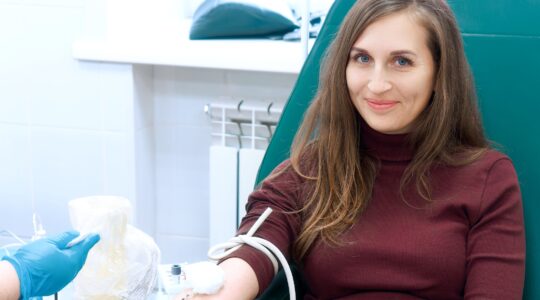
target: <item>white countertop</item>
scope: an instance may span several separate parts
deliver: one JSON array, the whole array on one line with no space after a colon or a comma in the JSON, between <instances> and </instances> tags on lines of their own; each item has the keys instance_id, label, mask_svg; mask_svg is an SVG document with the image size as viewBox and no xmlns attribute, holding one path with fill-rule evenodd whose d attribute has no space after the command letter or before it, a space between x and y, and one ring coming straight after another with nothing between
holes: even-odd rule
<instances>
[{"instance_id":1,"label":"white countertop","mask_svg":"<svg viewBox=\"0 0 540 300\"><path fill-rule=\"evenodd\" d=\"M76 59L94 61L158 65L239 70L271 72L296 74L300 71L304 61L301 42L261 39L235 39L213 40L188 40L190 21L186 20L178 31L158 36L137 38L132 34L127 37L114 38L110 37L102 38L82 38L76 41L73 46L73 55ZM310 39L310 48L315 40Z\"/></svg>"}]
</instances>

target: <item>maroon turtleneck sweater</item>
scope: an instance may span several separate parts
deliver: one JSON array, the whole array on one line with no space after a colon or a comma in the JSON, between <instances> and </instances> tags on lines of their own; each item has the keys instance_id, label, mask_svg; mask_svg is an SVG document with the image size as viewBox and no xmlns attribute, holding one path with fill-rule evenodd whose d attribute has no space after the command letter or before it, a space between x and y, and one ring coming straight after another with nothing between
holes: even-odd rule
<instances>
[{"instance_id":1,"label":"maroon turtleneck sweater","mask_svg":"<svg viewBox=\"0 0 540 300\"><path fill-rule=\"evenodd\" d=\"M316 243L301 263L310 291L304 299L497 299L505 300L521 299L524 280L525 241L521 197L517 177L511 161L501 153L491 150L474 163L459 167L437 166L431 170L430 176L433 202L429 203L419 197L413 188L404 189L405 201L399 195L400 179L413 154L405 143L406 135L385 135L367 128L362 131L363 143L381 162L371 199L365 212L359 215L357 223L341 237L347 243L336 248L320 242ZM272 207L274 212L255 234L272 242L289 258L292 244L298 234L301 221L298 214L284 214L279 211L290 211L301 207L306 198L302 188L304 180L290 168L279 176L264 182L261 188L252 193L247 204L247 213L238 232L244 234L267 207ZM260 293L268 286L274 274L272 264L263 254L248 246L244 246L230 256L244 259L256 272ZM287 160L278 169L288 165Z\"/></svg>"}]
</instances>

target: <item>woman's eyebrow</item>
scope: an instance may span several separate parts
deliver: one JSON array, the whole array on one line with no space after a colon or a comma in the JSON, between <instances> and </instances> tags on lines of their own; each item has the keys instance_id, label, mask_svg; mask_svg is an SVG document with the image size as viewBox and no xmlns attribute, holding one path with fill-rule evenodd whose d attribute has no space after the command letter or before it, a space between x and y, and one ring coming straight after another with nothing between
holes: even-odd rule
<instances>
[{"instance_id":1,"label":"woman's eyebrow","mask_svg":"<svg viewBox=\"0 0 540 300\"><path fill-rule=\"evenodd\" d=\"M362 48L356 47L352 47L351 52L355 51L358 52L362 52L369 53L368 51Z\"/></svg>"},{"instance_id":2,"label":"woman's eyebrow","mask_svg":"<svg viewBox=\"0 0 540 300\"><path fill-rule=\"evenodd\" d=\"M407 55L417 56L416 53L410 50L395 50L397 51L393 51L390 53L392 56Z\"/></svg>"},{"instance_id":3,"label":"woman's eyebrow","mask_svg":"<svg viewBox=\"0 0 540 300\"><path fill-rule=\"evenodd\" d=\"M392 56L407 55L411 55L416 57L417 55L414 51L410 50L407 50L403 49L404 50L397 50L390 52L391 57ZM357 52L368 53L369 55L369 51L365 49L358 47L352 47L351 52Z\"/></svg>"}]
</instances>

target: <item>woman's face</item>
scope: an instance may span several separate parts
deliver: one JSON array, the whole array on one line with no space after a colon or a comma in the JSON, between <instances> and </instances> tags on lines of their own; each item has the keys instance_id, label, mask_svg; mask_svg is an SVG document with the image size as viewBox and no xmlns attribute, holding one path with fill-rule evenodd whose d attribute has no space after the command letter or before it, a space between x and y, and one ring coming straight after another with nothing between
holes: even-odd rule
<instances>
[{"instance_id":1,"label":"woman's face","mask_svg":"<svg viewBox=\"0 0 540 300\"><path fill-rule=\"evenodd\" d=\"M371 128L382 133L391 134L410 133L413 122L427 106L434 89L435 66L432 55L427 45L428 34L424 27L420 26L407 12L400 12L384 17L368 26L354 44L351 50L346 72L346 76L349 93L354 105L363 119Z\"/></svg>"}]
</instances>

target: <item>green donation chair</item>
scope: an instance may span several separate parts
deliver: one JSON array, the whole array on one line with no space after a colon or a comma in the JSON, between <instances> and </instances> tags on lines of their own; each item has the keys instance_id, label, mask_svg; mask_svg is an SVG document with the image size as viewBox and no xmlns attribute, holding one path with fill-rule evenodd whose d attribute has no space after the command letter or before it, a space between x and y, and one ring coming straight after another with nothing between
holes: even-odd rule
<instances>
[{"instance_id":1,"label":"green donation chair","mask_svg":"<svg viewBox=\"0 0 540 300\"><path fill-rule=\"evenodd\" d=\"M466 53L474 74L486 133L495 146L511 157L516 168L522 190L525 218L527 250L526 265L526 279L523 299L540 299L540 221L533 217L540 214L540 117L540 26L540 1L475 0L448 0L457 17L465 44ZM331 9L316 41L301 71L261 165L257 177L257 183L266 177L279 163L288 158L290 146L306 109L317 90L321 59L348 10L354 4L355 0L336 0ZM285 275L281 271L259 299L270 300L289 299ZM294 269L297 288L297 299L302 299L304 285L298 270Z\"/></svg>"}]
</instances>

